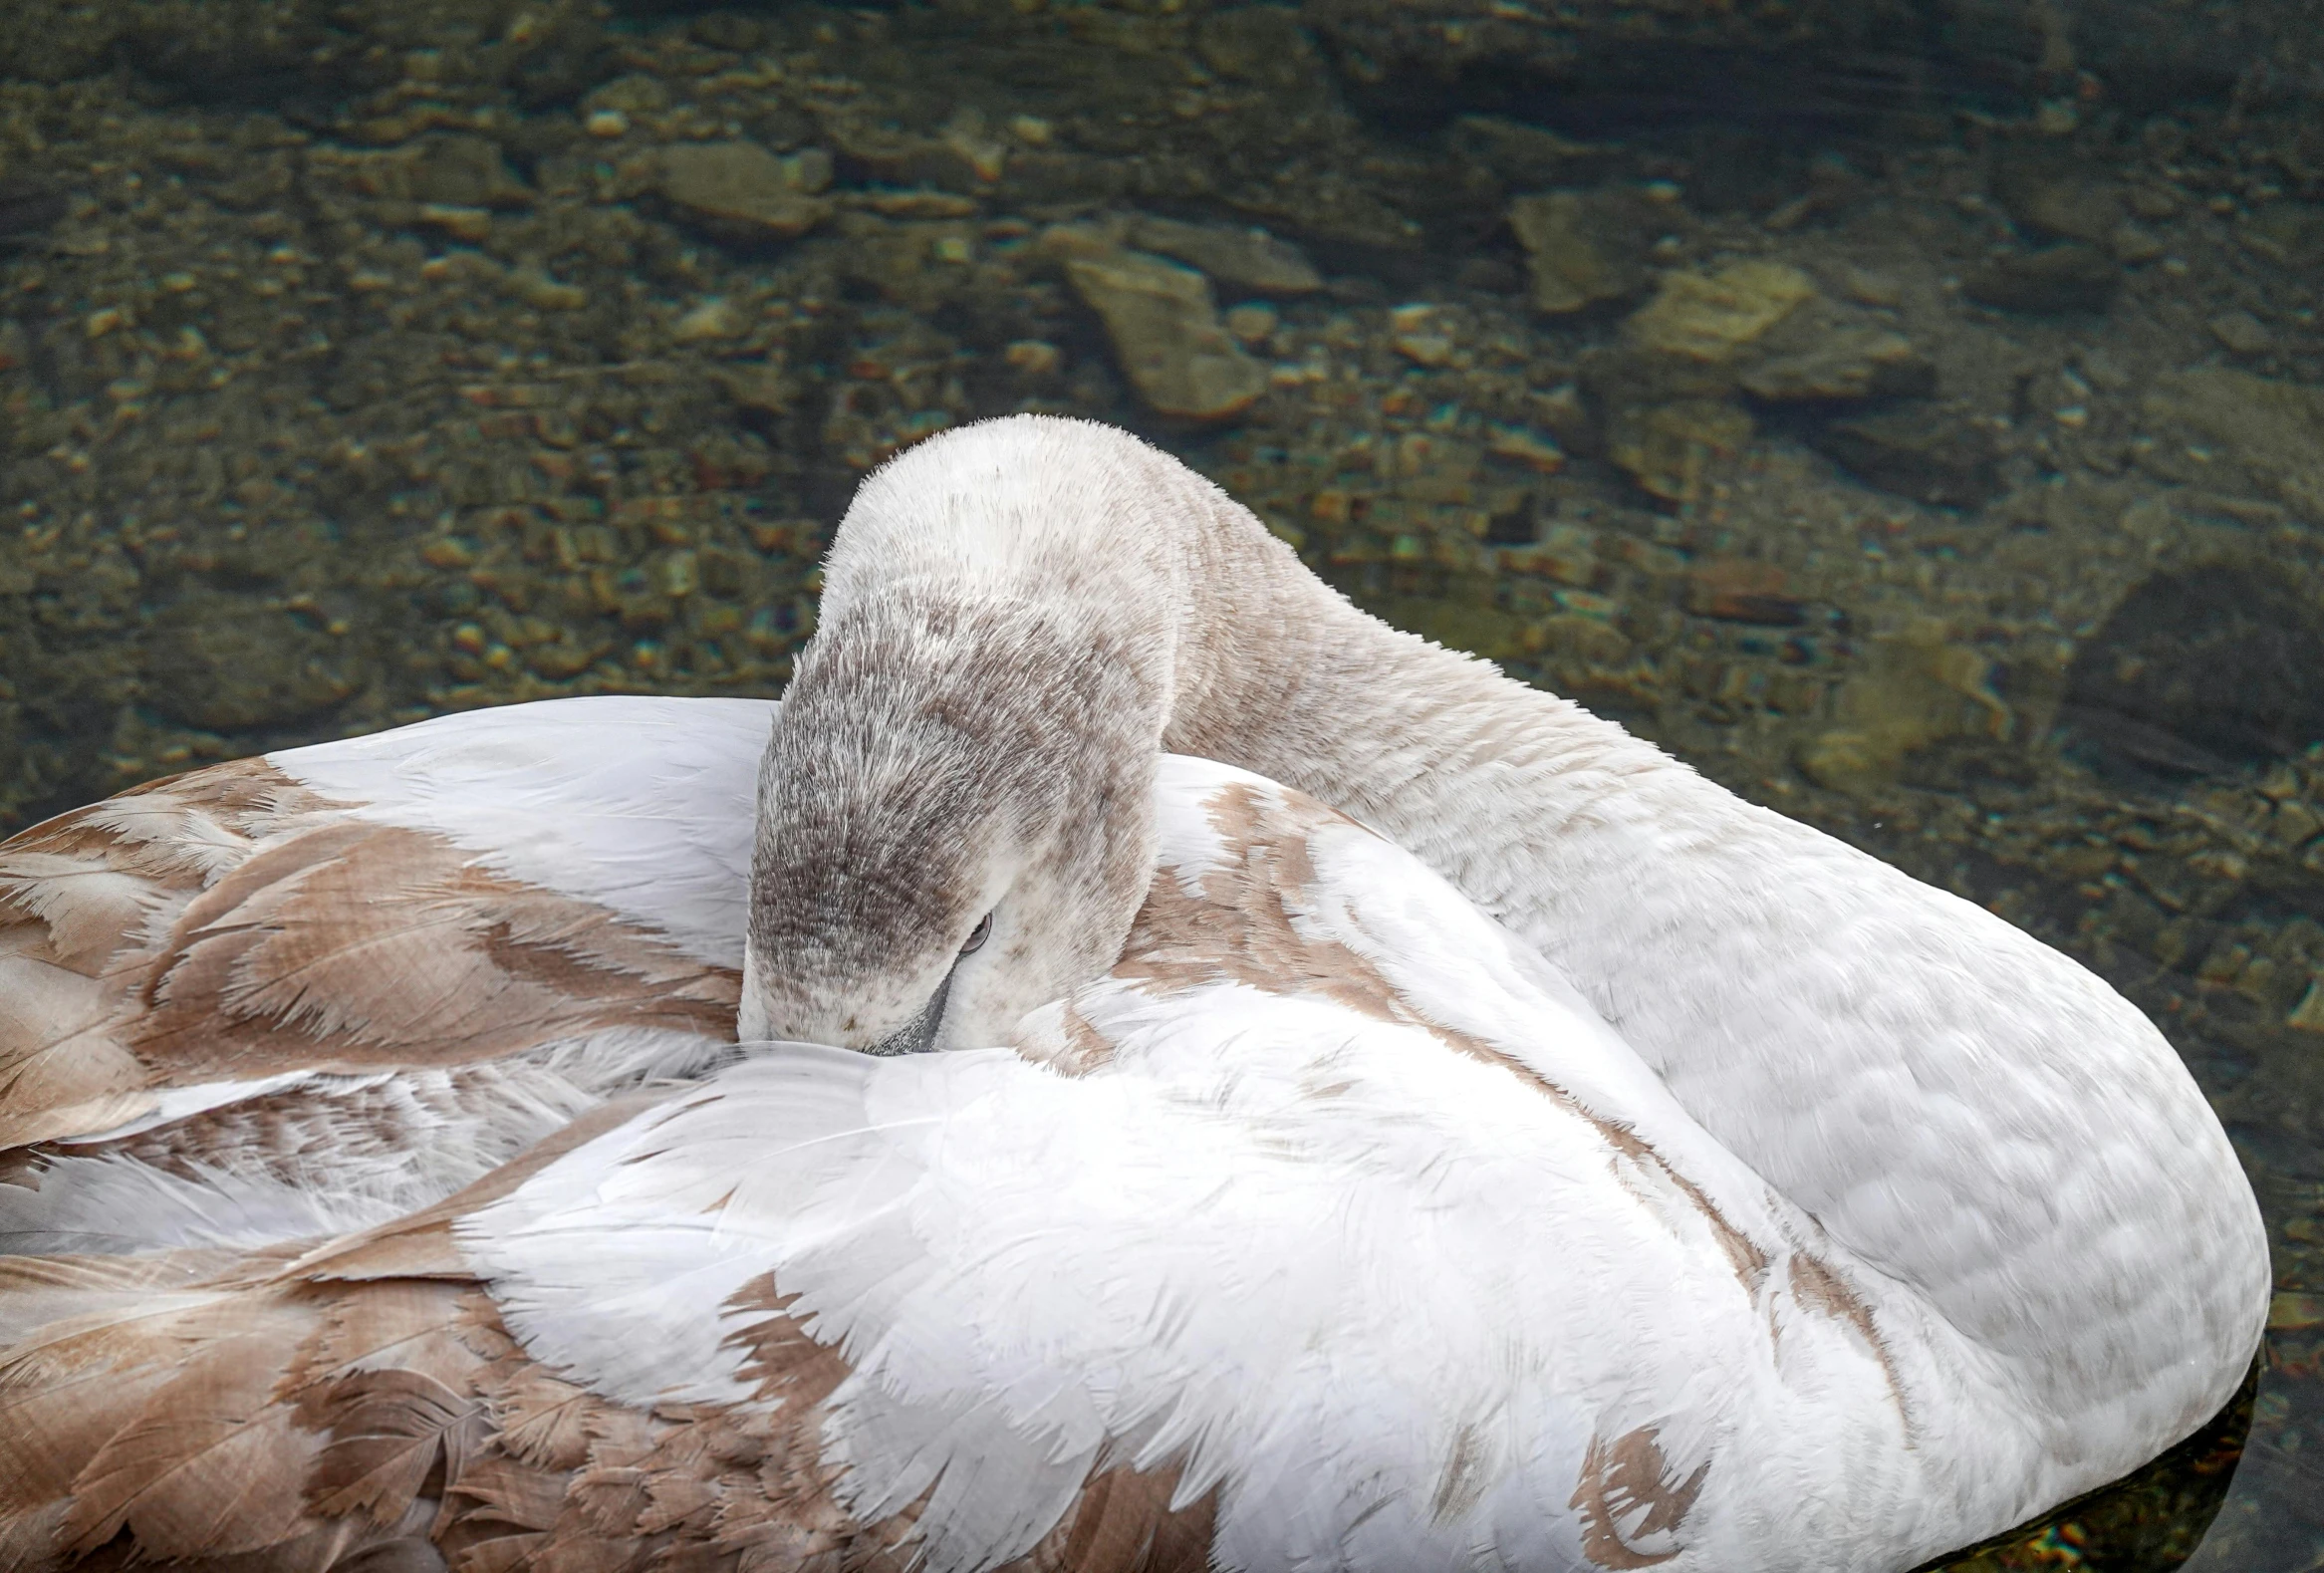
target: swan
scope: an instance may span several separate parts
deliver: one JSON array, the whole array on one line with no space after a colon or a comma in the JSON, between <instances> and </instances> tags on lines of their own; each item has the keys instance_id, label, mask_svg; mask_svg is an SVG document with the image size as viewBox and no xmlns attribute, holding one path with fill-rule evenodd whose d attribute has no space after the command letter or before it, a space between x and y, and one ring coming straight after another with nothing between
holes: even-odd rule
<instances>
[{"instance_id":1,"label":"swan","mask_svg":"<svg viewBox=\"0 0 2324 1573\"><path fill-rule=\"evenodd\" d=\"M153 1396L185 1350L242 1349L240 1426L331 1454L332 1381L365 1364L280 1366L296 1333L363 1319L334 1297L433 1296L436 1331L626 1438L633 1472L661 1448L791 1460L759 1486L871 1555L955 1567L1226 1565L1903 1568L2121 1474L2208 1418L2249 1365L2268 1295L2259 1215L2222 1133L2167 1042L2101 981L1987 914L1734 797L1587 711L1374 622L1318 583L1244 509L1136 438L1081 422L1021 416L930 438L866 481L832 545L821 626L784 702L579 700L459 717L191 777L39 827L0 857L0 979L41 1006L0 1052L0 1113L26 1179L0 1219L26 1255L0 1298L15 1344L0 1389L53 1409L72 1369ZM272 1495L269 1546L399 1547L455 1444L445 1430L401 1496ZM157 1425L115 1421L17 1510L52 1559L134 1521L83 1505ZM524 1454L527 1401L430 1373L488 1452ZM1230 789L1307 828L1244 842L1215 804ZM565 1482L526 1499L588 1497L597 1454L564 1448ZM1330 1148L1345 1162L1319 1195L1284 1171ZM373 960L443 952L409 987ZM722 1010L744 1036L839 1046L735 1049Z\"/></svg>"}]
</instances>

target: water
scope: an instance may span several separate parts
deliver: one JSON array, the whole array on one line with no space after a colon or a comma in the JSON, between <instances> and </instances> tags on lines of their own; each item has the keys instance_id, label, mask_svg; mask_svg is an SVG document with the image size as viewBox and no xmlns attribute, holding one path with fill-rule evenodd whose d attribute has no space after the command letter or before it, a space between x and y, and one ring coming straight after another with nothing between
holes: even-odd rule
<instances>
[{"instance_id":1,"label":"water","mask_svg":"<svg viewBox=\"0 0 2324 1573\"><path fill-rule=\"evenodd\" d=\"M2228 1122L2270 1219L2279 1289L2254 1397L2153 1472L1961 1566L2143 1568L2294 1570L2324 1566L2324 108L2314 4L1793 5L1780 11L1324 0L1292 7L954 0L929 8L611 8L585 0L15 2L0 23L0 829L200 762L479 705L593 690L775 693L814 620L814 558L863 469L930 429L1015 408L1087 412L1152 434L1218 478L1366 605L1612 713L1730 785L1995 909L2093 966L2164 1023Z\"/></svg>"}]
</instances>

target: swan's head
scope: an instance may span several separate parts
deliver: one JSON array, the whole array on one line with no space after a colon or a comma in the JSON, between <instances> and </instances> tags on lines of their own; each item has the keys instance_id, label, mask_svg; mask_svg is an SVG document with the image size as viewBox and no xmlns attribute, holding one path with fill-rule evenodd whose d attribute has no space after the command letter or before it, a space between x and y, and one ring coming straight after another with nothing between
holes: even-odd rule
<instances>
[{"instance_id":1,"label":"swan's head","mask_svg":"<svg viewBox=\"0 0 2324 1573\"><path fill-rule=\"evenodd\" d=\"M1005 599L970 600L906 586L849 606L817 633L786 692L762 766L739 1030L742 1037L819 1041L883 1054L1000 1043L1023 1014L1111 967L1144 896L1156 856L1152 789L1159 758L1160 701L1101 619Z\"/></svg>"}]
</instances>

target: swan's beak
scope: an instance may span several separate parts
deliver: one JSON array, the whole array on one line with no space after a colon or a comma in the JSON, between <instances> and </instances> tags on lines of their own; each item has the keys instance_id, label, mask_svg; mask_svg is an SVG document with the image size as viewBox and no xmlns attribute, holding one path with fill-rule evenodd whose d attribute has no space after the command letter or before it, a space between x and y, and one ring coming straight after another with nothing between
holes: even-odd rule
<instances>
[{"instance_id":1,"label":"swan's beak","mask_svg":"<svg viewBox=\"0 0 2324 1573\"><path fill-rule=\"evenodd\" d=\"M942 981L921 1009L900 1027L864 1051L875 1056L887 1057L929 1052L934 1048L936 1036L942 1022L953 972L948 969Z\"/></svg>"},{"instance_id":2,"label":"swan's beak","mask_svg":"<svg viewBox=\"0 0 2324 1573\"><path fill-rule=\"evenodd\" d=\"M857 1037L859 1013L845 1010L847 989L837 986L832 991L840 995L815 1024L795 1019L784 1024L795 1032L801 1029L828 1036L834 1045L856 1052L886 1057L934 1051L947 1010L951 982L958 963L957 957L919 1009L877 1040L867 1043ZM743 1042L794 1040L773 1021L758 983L758 958L746 950L737 1020L737 1039Z\"/></svg>"}]
</instances>

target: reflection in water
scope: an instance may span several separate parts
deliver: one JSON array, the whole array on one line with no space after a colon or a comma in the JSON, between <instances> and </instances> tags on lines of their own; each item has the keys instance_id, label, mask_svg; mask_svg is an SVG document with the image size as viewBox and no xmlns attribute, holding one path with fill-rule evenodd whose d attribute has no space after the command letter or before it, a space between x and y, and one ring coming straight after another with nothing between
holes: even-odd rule
<instances>
[{"instance_id":1,"label":"reflection in water","mask_svg":"<svg viewBox=\"0 0 2324 1573\"><path fill-rule=\"evenodd\" d=\"M2269 1216L2279 1282L2241 1468L2195 1567L2295 1570L2324 1560L2324 118L2300 6L2281 0L2192 12L2151 0L1987 6L1598 7L1362 0L1231 6L1200 0L945 0L938 8L612 7L589 0L331 3L80 6L23 0L0 18L0 830L189 764L487 703L604 690L775 692L812 621L824 525L866 467L931 429L1016 407L1093 413L1155 434L1254 505L1329 578L1381 613L1612 713L1730 785L1988 906L2086 961L2164 1023L2229 1124ZM2231 1417L2153 1470L1973 1565L2166 1567L2201 1532L2244 1421Z\"/></svg>"}]
</instances>

